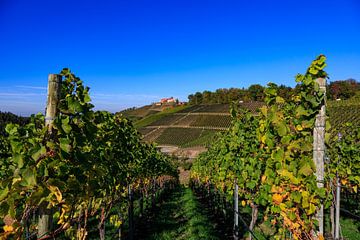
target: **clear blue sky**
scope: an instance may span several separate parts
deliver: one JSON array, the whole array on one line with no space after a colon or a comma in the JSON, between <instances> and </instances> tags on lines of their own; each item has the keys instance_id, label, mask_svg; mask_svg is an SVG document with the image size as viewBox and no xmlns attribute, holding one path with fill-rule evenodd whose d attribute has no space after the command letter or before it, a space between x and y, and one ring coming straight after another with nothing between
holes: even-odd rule
<instances>
[{"instance_id":1,"label":"clear blue sky","mask_svg":"<svg viewBox=\"0 0 360 240\"><path fill-rule=\"evenodd\" d=\"M117 111L127 107L144 105L165 97L173 96L186 101L189 93L226 87L247 87L252 84L257 83L264 85L269 82L294 86L294 76L299 72L303 72L314 57L321 53L328 57L328 70L331 80L354 78L360 81L360 2L356 0L318 1L242 1L158 0L78 1L51 0L38 1L0 0L0 111L11 111L24 116L45 110L47 75L51 73L57 73L64 67L68 67L91 87L91 95L96 108L112 111Z\"/></svg>"}]
</instances>

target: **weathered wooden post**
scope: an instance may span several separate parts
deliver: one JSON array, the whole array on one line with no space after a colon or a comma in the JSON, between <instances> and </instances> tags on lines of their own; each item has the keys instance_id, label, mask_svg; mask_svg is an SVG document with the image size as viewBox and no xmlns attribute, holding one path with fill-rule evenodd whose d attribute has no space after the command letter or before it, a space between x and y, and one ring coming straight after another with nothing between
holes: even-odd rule
<instances>
[{"instance_id":1,"label":"weathered wooden post","mask_svg":"<svg viewBox=\"0 0 360 240\"><path fill-rule=\"evenodd\" d=\"M48 128L48 132L52 133L53 126L53 122L58 112L58 108L57 107L60 100L61 94L61 86L62 76L57 74L49 74L48 79L48 94L46 111L45 124Z\"/></svg>"},{"instance_id":2,"label":"weathered wooden post","mask_svg":"<svg viewBox=\"0 0 360 240\"><path fill-rule=\"evenodd\" d=\"M336 182L336 205L335 209L336 213L335 222L335 240L339 240L340 234L340 199L341 185L340 180L337 173Z\"/></svg>"},{"instance_id":3,"label":"weathered wooden post","mask_svg":"<svg viewBox=\"0 0 360 240\"><path fill-rule=\"evenodd\" d=\"M49 74L48 79L48 91L46 111L45 121L45 125L48 129L50 137L53 133L53 122L56 116L58 109L57 107L61 96L61 86L62 76L55 74ZM48 202L43 202L39 207L38 230L37 238L41 238L48 235L51 231L52 219L52 209L47 208Z\"/></svg>"},{"instance_id":4,"label":"weathered wooden post","mask_svg":"<svg viewBox=\"0 0 360 240\"><path fill-rule=\"evenodd\" d=\"M234 240L238 240L239 236L239 215L238 198L238 185L236 179L234 182L234 223L233 234Z\"/></svg>"},{"instance_id":5,"label":"weathered wooden post","mask_svg":"<svg viewBox=\"0 0 360 240\"><path fill-rule=\"evenodd\" d=\"M341 185L339 175L337 171L336 176L336 196L335 201L336 199L335 212L336 216L335 217L335 240L339 240L340 234L340 201ZM341 141L342 136L340 132L338 135L338 140ZM340 156L338 156L338 166L340 162Z\"/></svg>"},{"instance_id":6,"label":"weathered wooden post","mask_svg":"<svg viewBox=\"0 0 360 240\"><path fill-rule=\"evenodd\" d=\"M324 186L324 168L325 146L325 126L326 116L325 101L316 117L315 123L315 127L313 133L313 159L316 167L317 187L322 189ZM317 218L319 225L318 237L322 236L323 238L324 232L324 207L322 203L317 213ZM324 93L326 98L326 78L317 78L317 82L320 88L320 91Z\"/></svg>"},{"instance_id":7,"label":"weathered wooden post","mask_svg":"<svg viewBox=\"0 0 360 240\"><path fill-rule=\"evenodd\" d=\"M331 235L334 239L335 237L335 205L333 200L330 207L330 221L331 231ZM334 189L333 182L331 179L329 183L330 185L330 190L333 195L334 195ZM328 156L327 155L325 164L329 164L330 160Z\"/></svg>"}]
</instances>

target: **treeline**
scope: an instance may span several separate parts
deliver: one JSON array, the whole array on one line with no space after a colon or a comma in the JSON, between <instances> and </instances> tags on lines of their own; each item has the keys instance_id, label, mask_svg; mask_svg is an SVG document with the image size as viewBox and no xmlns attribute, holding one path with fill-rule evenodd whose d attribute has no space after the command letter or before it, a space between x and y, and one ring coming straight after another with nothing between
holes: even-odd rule
<instances>
[{"instance_id":1,"label":"treeline","mask_svg":"<svg viewBox=\"0 0 360 240\"><path fill-rule=\"evenodd\" d=\"M223 104L241 100L246 101L263 101L265 96L264 91L264 87L259 84L255 84L247 88L222 88L218 89L214 92L209 91L197 92L188 96L189 104ZM293 89L284 85L281 85L277 87L282 90L278 92L282 93L282 97L286 99L291 95L287 93Z\"/></svg>"},{"instance_id":2,"label":"treeline","mask_svg":"<svg viewBox=\"0 0 360 240\"><path fill-rule=\"evenodd\" d=\"M222 88L218 89L214 92L206 90L202 92L197 92L188 96L189 104L223 104L241 100L244 101L263 101L265 97L264 91L265 87L258 84L254 84L246 88ZM341 99L344 100L356 97L360 99L360 83L353 79L346 80L342 80L331 82L327 86L327 98L331 100ZM286 100L290 100L290 97L294 94L298 93L301 85L297 85L293 88L283 85L277 85L271 82L271 87L277 91L278 95Z\"/></svg>"},{"instance_id":3,"label":"treeline","mask_svg":"<svg viewBox=\"0 0 360 240\"><path fill-rule=\"evenodd\" d=\"M1 112L0 110L0 135L5 135L5 128L8 123L11 123L18 124L21 126L25 125L25 124L29 123L29 118L25 117L21 117L9 112Z\"/></svg>"},{"instance_id":4,"label":"treeline","mask_svg":"<svg viewBox=\"0 0 360 240\"><path fill-rule=\"evenodd\" d=\"M328 94L328 98L332 100L340 99L344 100L352 98L360 98L360 82L358 82L354 79L349 79L347 80L341 80L332 82L328 85L327 90Z\"/></svg>"}]
</instances>

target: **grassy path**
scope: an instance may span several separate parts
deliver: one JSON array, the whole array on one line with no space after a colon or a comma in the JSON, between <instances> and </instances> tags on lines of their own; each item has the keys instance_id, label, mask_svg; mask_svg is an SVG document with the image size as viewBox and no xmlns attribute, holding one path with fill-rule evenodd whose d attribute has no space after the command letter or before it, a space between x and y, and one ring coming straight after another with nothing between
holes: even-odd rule
<instances>
[{"instance_id":1,"label":"grassy path","mask_svg":"<svg viewBox=\"0 0 360 240\"><path fill-rule=\"evenodd\" d=\"M165 200L154 212L148 219L139 226L137 226L139 229L136 239L147 239L166 240L183 239L192 240L205 239L210 240L221 239L216 234L214 227L206 216L205 210L200 205L190 188L180 187L168 195Z\"/></svg>"}]
</instances>

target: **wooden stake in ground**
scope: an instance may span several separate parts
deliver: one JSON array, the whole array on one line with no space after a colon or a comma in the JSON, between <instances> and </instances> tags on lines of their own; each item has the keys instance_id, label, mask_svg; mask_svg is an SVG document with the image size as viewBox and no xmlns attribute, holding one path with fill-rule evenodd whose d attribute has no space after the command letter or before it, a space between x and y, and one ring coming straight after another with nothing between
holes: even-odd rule
<instances>
[{"instance_id":1,"label":"wooden stake in ground","mask_svg":"<svg viewBox=\"0 0 360 240\"><path fill-rule=\"evenodd\" d=\"M336 195L335 199L336 201L335 209L336 213L335 220L335 240L339 240L340 234L340 202L341 186L340 179L337 171L336 176ZM338 140L341 141L342 136L340 132L338 135ZM338 166L340 163L340 156L338 156Z\"/></svg>"},{"instance_id":2,"label":"wooden stake in ground","mask_svg":"<svg viewBox=\"0 0 360 240\"><path fill-rule=\"evenodd\" d=\"M238 240L239 238L239 215L238 198L238 191L239 187L236 180L234 182L234 219L233 236L234 240Z\"/></svg>"},{"instance_id":3,"label":"wooden stake in ground","mask_svg":"<svg viewBox=\"0 0 360 240\"><path fill-rule=\"evenodd\" d=\"M315 123L315 127L313 133L314 142L313 143L313 159L316 167L316 171L317 183L318 188L324 188L324 168L325 146L325 126L326 114L325 103L321 107L320 111L316 117ZM324 234L324 208L322 203L317 213L317 218L319 225L318 237L323 236ZM321 93L322 91L326 96L326 80L323 78L318 78L317 82L319 85Z\"/></svg>"},{"instance_id":4,"label":"wooden stake in ground","mask_svg":"<svg viewBox=\"0 0 360 240\"><path fill-rule=\"evenodd\" d=\"M58 109L57 107L61 96L61 83L62 79L61 75L53 74L49 74L48 79L48 94L46 112L45 121L45 125L48 129L50 136L52 135L53 131L53 122L56 116ZM52 210L47 208L48 203L44 202L39 207L38 231L37 237L40 238L47 236L51 232L52 216Z\"/></svg>"}]
</instances>

